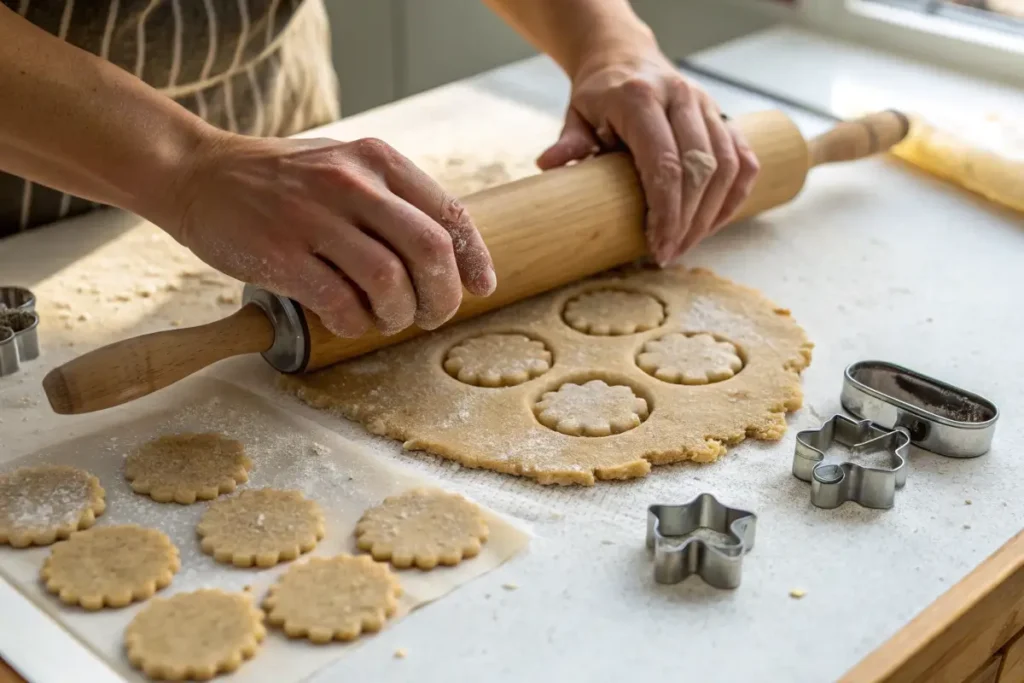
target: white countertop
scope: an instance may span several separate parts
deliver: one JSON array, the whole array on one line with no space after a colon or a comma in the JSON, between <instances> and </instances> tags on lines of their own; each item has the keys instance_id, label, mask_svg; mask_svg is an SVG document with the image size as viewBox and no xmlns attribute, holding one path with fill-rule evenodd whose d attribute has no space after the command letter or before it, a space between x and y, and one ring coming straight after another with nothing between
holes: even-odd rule
<instances>
[{"instance_id":1,"label":"white countertop","mask_svg":"<svg viewBox=\"0 0 1024 683\"><path fill-rule=\"evenodd\" d=\"M336 420L335 429L486 503L530 522L537 536L525 554L391 627L314 680L434 681L619 680L638 675L653 679L820 681L835 680L1024 526L1023 477L1024 358L1016 350L1024 328L1019 299L1024 289L1024 219L992 208L976 198L884 158L816 170L796 202L716 236L684 260L757 288L790 310L818 347L804 377L805 407L790 418L790 430L778 444L744 442L713 465L656 468L646 479L584 488L546 488L511 477L453 467L364 436L356 426ZM67 424L82 429L92 418L50 416L38 384L46 369L93 345L143 331L208 320L232 309L212 302L217 292L234 292L230 284L203 285L179 272L195 266L152 227L111 211L0 243L0 277L30 285L41 295L45 356L19 375L0 380L1 461L56 441ZM890 511L871 511L849 504L830 512L810 506L808 486L790 476L794 435L837 412L842 372L847 363L870 358L890 360L982 394L999 404L1002 414L992 452L979 459L960 461L914 452L907 484ZM558 131L566 96L564 79L549 61L539 57L354 117L317 132L341 138L380 136L432 170L444 156L501 161L500 173L519 176ZM745 560L743 582L737 591L716 591L695 578L677 586L654 585L643 539L647 504L686 501L703 490L758 513L757 547ZM884 85L888 71L834 65L833 41L771 41L769 32L708 52L700 62L766 86L814 83L819 94L837 81ZM708 83L724 109L734 115L776 105L738 91ZM176 289L110 301L110 277L132 292L136 280L177 283ZM0 650L17 664L32 659L17 648L10 620L0 620ZM902 84L939 94L949 79L929 68ZM809 135L828 123L798 114L795 118ZM57 299L75 307L66 327L58 318ZM1011 102L1015 94L975 85L999 101ZM788 597L793 587L808 591L801 601ZM403 661L391 657L398 647L409 653Z\"/></svg>"}]
</instances>

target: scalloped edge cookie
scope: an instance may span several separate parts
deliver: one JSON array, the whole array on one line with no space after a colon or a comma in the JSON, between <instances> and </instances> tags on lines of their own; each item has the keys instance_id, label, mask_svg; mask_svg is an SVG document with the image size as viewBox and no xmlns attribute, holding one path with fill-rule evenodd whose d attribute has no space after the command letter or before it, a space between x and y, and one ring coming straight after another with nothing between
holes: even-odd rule
<instances>
[{"instance_id":1,"label":"scalloped edge cookie","mask_svg":"<svg viewBox=\"0 0 1024 683\"><path fill-rule=\"evenodd\" d=\"M125 462L125 476L136 493L147 495L157 502L164 503L192 504L198 500L211 500L222 494L234 492L238 485L248 481L248 472L252 467L252 462L245 454L244 444L219 433L182 433L157 437L143 444L129 455ZM198 486L160 479L161 474L146 470L149 463L145 460L151 450L160 449L183 449L182 458L195 458L194 468L211 466L209 447L216 441L217 453L222 459L223 471L210 473L209 481L204 485ZM169 457L165 452L161 457Z\"/></svg>"},{"instance_id":2,"label":"scalloped edge cookie","mask_svg":"<svg viewBox=\"0 0 1024 683\"><path fill-rule=\"evenodd\" d=\"M221 673L229 673L238 669L244 661L255 655L266 634L263 624L264 615L253 603L249 594L230 593L217 589L201 589L187 593L180 593L168 598L153 598L131 621L124 631L124 642L128 659L134 667L143 671L149 678L159 680L208 680ZM210 642L202 639L206 631L196 627L194 620L181 618L180 611L183 607L196 608L192 603L198 603L198 612L204 617L237 620L240 627L248 631L246 637L235 642L222 644L212 661L187 661L188 656L194 657L201 648L208 647ZM180 641L194 639L196 645L179 648L190 654L174 653L161 655L158 650L169 641ZM152 636L152 643L145 642Z\"/></svg>"},{"instance_id":3,"label":"scalloped edge cookie","mask_svg":"<svg viewBox=\"0 0 1024 683\"><path fill-rule=\"evenodd\" d=\"M90 528L94 525L97 517L103 514L106 508L105 492L98 478L85 470L63 465L41 465L19 468L9 473L0 475L0 490L14 478L47 470L64 472L71 476L77 477L83 475L90 494L89 500L83 501L81 511L77 521L32 528L20 531L12 524L6 527L0 523L0 545L7 544L15 548L26 548L33 545L42 546L50 545L59 540L68 538L73 532ZM2 501L5 505L9 502L8 498Z\"/></svg>"},{"instance_id":4,"label":"scalloped edge cookie","mask_svg":"<svg viewBox=\"0 0 1024 683\"><path fill-rule=\"evenodd\" d=\"M414 566L425 571L440 565L453 566L478 555L487 539L489 531L479 506L460 495L435 488L421 487L388 497L380 504L365 511L356 526L355 533L358 549L371 553L374 560L387 561L400 570Z\"/></svg>"},{"instance_id":5,"label":"scalloped edge cookie","mask_svg":"<svg viewBox=\"0 0 1024 683\"><path fill-rule=\"evenodd\" d=\"M306 498L298 491L266 488L242 491L239 495L213 502L203 515L196 527L197 534L201 537L201 549L219 562L245 568L255 566L264 568L295 559L304 553L312 551L325 534L324 516L317 502ZM276 551L260 552L256 549L235 547L241 533L251 525L244 520L230 515L240 511L257 514L254 524L264 529L265 518L287 516L287 519L272 520L271 527L276 520L285 523L290 531L275 538ZM274 507L291 506L285 510Z\"/></svg>"},{"instance_id":6,"label":"scalloped edge cookie","mask_svg":"<svg viewBox=\"0 0 1024 683\"><path fill-rule=\"evenodd\" d=\"M96 528L73 533L68 540L55 545L40 570L40 575L48 591L59 596L62 603L78 605L88 610L98 610L104 607L121 608L135 601L146 600L171 583L174 575L181 569L179 551L164 532L131 524ZM115 592L88 593L91 587L82 585L75 570L82 570L114 572L125 585ZM124 575L131 559L141 562L144 558L143 551L165 552L164 567L143 566L137 568L141 575L124 582ZM89 553L90 544L112 536L117 542L99 558L100 562L110 561L110 566L98 567L95 554Z\"/></svg>"},{"instance_id":7,"label":"scalloped edge cookie","mask_svg":"<svg viewBox=\"0 0 1024 683\"><path fill-rule=\"evenodd\" d=\"M363 633L378 632L396 612L402 589L397 578L386 564L376 562L368 556L341 554L331 557L313 557L302 563L293 565L270 587L262 605L270 625L281 628L291 638L303 637L314 643L323 644L334 640L349 641L356 639ZM342 626L324 625L316 622L317 616L310 611L339 598L340 591L321 575L327 571L336 579L354 576L364 579L353 588L367 590L367 577L381 585L376 587L380 604L349 616ZM315 595L319 590L326 593L320 601Z\"/></svg>"}]
</instances>

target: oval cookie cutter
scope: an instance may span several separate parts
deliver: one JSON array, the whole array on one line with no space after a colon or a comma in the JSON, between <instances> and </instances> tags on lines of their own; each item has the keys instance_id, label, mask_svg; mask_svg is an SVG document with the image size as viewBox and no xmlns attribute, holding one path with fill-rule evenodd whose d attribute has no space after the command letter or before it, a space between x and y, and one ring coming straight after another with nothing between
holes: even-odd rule
<instances>
[{"instance_id":1,"label":"oval cookie cutter","mask_svg":"<svg viewBox=\"0 0 1024 683\"><path fill-rule=\"evenodd\" d=\"M818 507L830 509L850 500L866 507L887 509L894 505L895 490L902 487L906 479L905 459L906 447L910 444L945 457L970 458L981 456L990 449L999 413L995 404L979 395L892 363L872 360L854 363L846 368L841 396L842 407L860 421L855 423L842 415L833 416L817 429L800 431L797 435L792 471L797 478L811 483L811 503ZM827 451L835 442L854 453L887 450L890 456L889 467L866 466L848 461L837 464L825 464Z\"/></svg>"}]
</instances>

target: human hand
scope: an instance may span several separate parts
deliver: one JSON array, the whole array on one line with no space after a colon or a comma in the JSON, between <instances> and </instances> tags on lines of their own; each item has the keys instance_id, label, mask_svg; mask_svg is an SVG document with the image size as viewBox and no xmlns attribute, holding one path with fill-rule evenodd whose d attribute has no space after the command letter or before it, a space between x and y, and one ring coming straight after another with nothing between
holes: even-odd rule
<instances>
[{"instance_id":1,"label":"human hand","mask_svg":"<svg viewBox=\"0 0 1024 683\"><path fill-rule=\"evenodd\" d=\"M560 138L536 160L544 171L624 144L632 154L648 204L646 233L649 252L662 267L729 222L752 190L760 165L739 130L724 121L716 103L701 87L682 76L652 41L591 51L592 57L583 59L573 75L571 102Z\"/></svg>"},{"instance_id":2,"label":"human hand","mask_svg":"<svg viewBox=\"0 0 1024 683\"><path fill-rule=\"evenodd\" d=\"M414 323L424 329L435 329L453 316L460 306L463 286L474 295L488 296L497 286L491 258L473 222L460 204L406 158L380 140L364 139L346 143L323 139L301 140L251 138L217 133L190 165L172 207L154 220L210 265L231 276L294 299L314 311L336 336L358 337L374 326L383 334L394 334Z\"/></svg>"}]
</instances>

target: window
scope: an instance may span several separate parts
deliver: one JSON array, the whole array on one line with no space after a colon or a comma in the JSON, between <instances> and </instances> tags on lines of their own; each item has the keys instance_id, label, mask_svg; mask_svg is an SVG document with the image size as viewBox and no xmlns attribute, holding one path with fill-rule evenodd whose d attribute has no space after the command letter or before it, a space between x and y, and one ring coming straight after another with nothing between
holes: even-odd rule
<instances>
[{"instance_id":1,"label":"window","mask_svg":"<svg viewBox=\"0 0 1024 683\"><path fill-rule=\"evenodd\" d=\"M815 30L959 70L1004 81L1024 88L1024 0L802 0L799 12L804 22Z\"/></svg>"}]
</instances>

